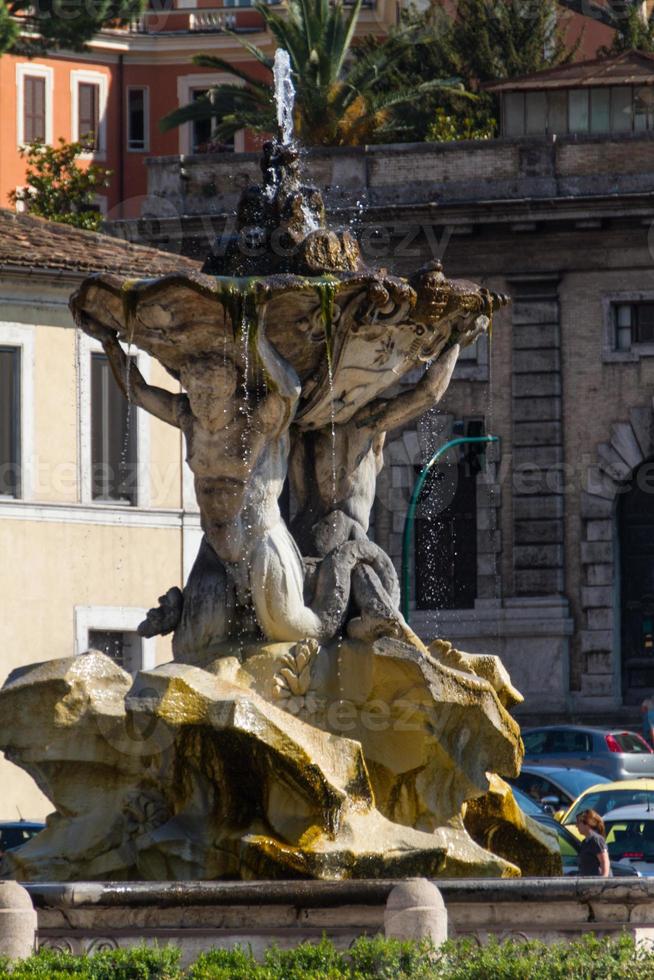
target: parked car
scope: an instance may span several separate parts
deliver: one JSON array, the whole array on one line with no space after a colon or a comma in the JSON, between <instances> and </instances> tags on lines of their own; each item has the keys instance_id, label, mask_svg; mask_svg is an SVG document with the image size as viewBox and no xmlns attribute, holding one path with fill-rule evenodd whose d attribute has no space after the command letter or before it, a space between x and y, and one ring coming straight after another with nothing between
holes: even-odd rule
<instances>
[{"instance_id":1,"label":"parked car","mask_svg":"<svg viewBox=\"0 0 654 980\"><path fill-rule=\"evenodd\" d=\"M636 779L611 782L592 787L585 791L560 818L560 822L571 830L575 835L579 836L575 823L577 815L585 809L594 809L602 818L611 811L625 806L642 805L646 807L650 804L654 809L654 779Z\"/></svg>"},{"instance_id":2,"label":"parked car","mask_svg":"<svg viewBox=\"0 0 654 980\"><path fill-rule=\"evenodd\" d=\"M576 875L578 871L578 857L581 841L566 828L559 823L529 796L516 787L512 787L514 797L523 812L551 830L556 834L561 854L563 871L563 875ZM612 874L617 877L628 877L640 876L639 870L633 864L611 860Z\"/></svg>"},{"instance_id":3,"label":"parked car","mask_svg":"<svg viewBox=\"0 0 654 980\"><path fill-rule=\"evenodd\" d=\"M639 777L654 777L654 752L640 734L623 730L561 725L524 729L522 734L525 747L525 763L529 765L537 764L584 769L606 776L613 780L628 779Z\"/></svg>"},{"instance_id":4,"label":"parked car","mask_svg":"<svg viewBox=\"0 0 654 980\"><path fill-rule=\"evenodd\" d=\"M605 814L606 840L611 860L636 869L643 876L654 876L654 800L650 803L620 807Z\"/></svg>"},{"instance_id":5,"label":"parked car","mask_svg":"<svg viewBox=\"0 0 654 980\"><path fill-rule=\"evenodd\" d=\"M610 781L609 777L579 769L529 765L523 765L520 776L507 780L513 787L517 787L549 810L554 811L565 810L574 802L581 793L593 786Z\"/></svg>"},{"instance_id":6,"label":"parked car","mask_svg":"<svg viewBox=\"0 0 654 980\"><path fill-rule=\"evenodd\" d=\"M28 841L43 829L45 824L41 822L21 820L17 821L0 821L0 854L7 850L20 846Z\"/></svg>"}]
</instances>

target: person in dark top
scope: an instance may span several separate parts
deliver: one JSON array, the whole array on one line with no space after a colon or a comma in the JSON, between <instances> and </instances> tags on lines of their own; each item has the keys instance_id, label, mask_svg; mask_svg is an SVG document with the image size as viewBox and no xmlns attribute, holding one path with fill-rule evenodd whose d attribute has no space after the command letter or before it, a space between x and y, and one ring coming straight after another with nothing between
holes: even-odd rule
<instances>
[{"instance_id":1,"label":"person in dark top","mask_svg":"<svg viewBox=\"0 0 654 980\"><path fill-rule=\"evenodd\" d=\"M605 836L605 827L602 819L594 810L588 809L581 812L576 818L576 825L579 832L584 838L578 856L578 875L583 876L598 876L607 877L611 874L610 863Z\"/></svg>"}]
</instances>

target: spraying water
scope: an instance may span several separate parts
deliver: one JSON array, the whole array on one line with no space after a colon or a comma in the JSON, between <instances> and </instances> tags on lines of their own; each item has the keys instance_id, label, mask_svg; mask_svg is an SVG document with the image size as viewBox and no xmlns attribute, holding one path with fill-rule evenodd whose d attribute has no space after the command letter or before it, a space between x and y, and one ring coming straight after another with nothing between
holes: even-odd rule
<instances>
[{"instance_id":1,"label":"spraying water","mask_svg":"<svg viewBox=\"0 0 654 980\"><path fill-rule=\"evenodd\" d=\"M291 76L291 64L288 52L283 49L276 49L273 68L275 100L277 113L277 119L283 145L289 145L293 138L293 112L295 92Z\"/></svg>"}]
</instances>

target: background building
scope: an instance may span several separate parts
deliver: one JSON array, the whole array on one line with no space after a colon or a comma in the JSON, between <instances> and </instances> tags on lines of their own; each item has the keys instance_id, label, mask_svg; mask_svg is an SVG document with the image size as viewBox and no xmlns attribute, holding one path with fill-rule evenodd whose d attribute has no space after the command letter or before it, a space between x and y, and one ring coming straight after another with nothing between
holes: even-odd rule
<instances>
[{"instance_id":1,"label":"background building","mask_svg":"<svg viewBox=\"0 0 654 980\"><path fill-rule=\"evenodd\" d=\"M628 54L607 63L566 68L500 87L505 102L523 100L526 134L473 143L420 144L312 151L306 163L312 178L322 186L334 218L356 216L368 261L407 273L434 256L443 259L447 275L476 279L512 296L512 305L498 315L491 344L481 343L461 361L441 409L388 440L375 513L374 535L400 567L404 518L416 473L450 434L494 432L502 442L481 461L464 452L435 474L415 530L412 575L412 625L426 638L443 635L468 650L499 653L526 697L523 718L577 718L638 723L638 705L654 684L654 508L652 504L654 355L654 120L650 107L654 61ZM186 159L182 176L178 160L150 160L150 188L184 218L159 224L154 240L196 256L205 253L215 235L228 230L241 186L258 178L255 155L238 155L225 162L221 157ZM560 132L549 129L549 93L555 91Z\"/></svg>"},{"instance_id":2,"label":"background building","mask_svg":"<svg viewBox=\"0 0 654 980\"><path fill-rule=\"evenodd\" d=\"M2 597L2 680L15 668L43 660L82 653L91 646L105 650L130 672L171 658L169 639L143 640L134 632L148 607L171 585L182 581L197 552L199 523L191 481L184 477L180 433L133 407L129 414L100 347L75 328L68 309L69 296L87 274L101 270L126 275L160 274L194 266L186 260L137 247L115 239L0 211L0 557L0 593ZM3 789L0 819L43 817L50 807L29 776L0 758L0 779ZM176 385L159 364L140 352L137 364L148 380L168 388Z\"/></svg>"},{"instance_id":3,"label":"background building","mask_svg":"<svg viewBox=\"0 0 654 980\"><path fill-rule=\"evenodd\" d=\"M250 0L152 0L143 17L123 28L106 28L91 41L83 53L58 52L31 59L7 53L0 58L0 207L8 205L10 193L24 185L25 167L18 149L34 138L51 144L60 138L70 141L95 132L97 147L89 157L114 172L108 190L98 198L98 205L110 220L141 215L147 189L146 158L201 153L207 149L211 133L210 122L197 122L163 134L157 125L162 117L206 92L209 86L232 78L191 64L192 56L202 53L218 56L240 68L266 76L264 70L225 29L240 34L272 56L276 44ZM582 37L576 57L594 57L599 45L610 43L614 31L595 14L604 6L599 4L581 5L579 13L562 4L561 15L570 44ZM383 35L398 19L402 0L366 0L357 25L356 36ZM247 151L258 147L258 138L241 130L225 151ZM443 0L444 9L454 16L457 3Z\"/></svg>"}]
</instances>

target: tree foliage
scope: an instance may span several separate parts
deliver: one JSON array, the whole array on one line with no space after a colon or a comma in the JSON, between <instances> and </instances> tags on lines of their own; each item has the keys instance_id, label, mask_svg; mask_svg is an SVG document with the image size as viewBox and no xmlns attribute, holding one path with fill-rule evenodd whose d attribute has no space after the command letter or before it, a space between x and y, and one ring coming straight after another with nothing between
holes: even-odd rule
<instances>
[{"instance_id":1,"label":"tree foliage","mask_svg":"<svg viewBox=\"0 0 654 980\"><path fill-rule=\"evenodd\" d=\"M434 73L445 77L454 76L461 79L467 91L476 92L478 97L474 104L444 90L428 92L422 100L407 107L404 112L406 138L418 140L435 139L440 131L443 139L483 138L494 132L499 114L495 99L483 92L483 83L519 76L567 62L573 58L578 46L567 46L557 14L557 0L459 0L455 19L448 17L437 0L432 0L431 6L424 10L409 7L403 15L402 28L413 27L421 38L394 67L391 84L412 85ZM375 39L369 38L364 47L375 47Z\"/></svg>"},{"instance_id":2,"label":"tree foliage","mask_svg":"<svg viewBox=\"0 0 654 980\"><path fill-rule=\"evenodd\" d=\"M654 52L654 10L647 18L641 14L640 5L632 3L620 19L611 46L602 49L602 53L608 55L615 55L630 50L637 50L651 53Z\"/></svg>"},{"instance_id":3,"label":"tree foliage","mask_svg":"<svg viewBox=\"0 0 654 980\"><path fill-rule=\"evenodd\" d=\"M278 45L286 50L290 57L295 89L295 132L306 145L354 145L386 138L398 129L398 109L421 99L436 89L462 89L457 79L436 75L424 76L410 85L396 83L395 70L420 37L417 25L404 25L384 40L378 39L355 58L350 57L354 31L363 0L356 0L347 12L339 0L289 0L286 16L282 16L265 4L256 6ZM214 138L227 141L241 128L271 132L277 128L270 75L273 62L265 53L239 35L233 35L266 71L264 80L217 57L200 55L193 59L196 65L226 72L234 77L234 83L215 86L207 96L168 115L161 123L164 130L189 122L211 118L215 120Z\"/></svg>"},{"instance_id":4,"label":"tree foliage","mask_svg":"<svg viewBox=\"0 0 654 980\"><path fill-rule=\"evenodd\" d=\"M108 187L111 171L92 163L86 169L78 164L77 159L90 148L85 141L69 143L60 138L58 146L52 147L36 141L21 149L20 154L27 160L26 187L10 193L10 199L13 204L22 204L30 214L89 230L98 230L102 223L102 216L95 204L95 195L102 189Z\"/></svg>"},{"instance_id":5,"label":"tree foliage","mask_svg":"<svg viewBox=\"0 0 654 980\"><path fill-rule=\"evenodd\" d=\"M81 50L87 41L106 24L123 22L137 16L145 7L148 0L0 0L0 54L10 51L31 56L43 53L48 50L63 48L74 50Z\"/></svg>"},{"instance_id":6,"label":"tree foliage","mask_svg":"<svg viewBox=\"0 0 654 980\"><path fill-rule=\"evenodd\" d=\"M558 3L554 0L459 0L457 16L453 24L450 45L452 59L457 71L471 84L517 77L570 61L577 49L567 47L558 15Z\"/></svg>"}]
</instances>

